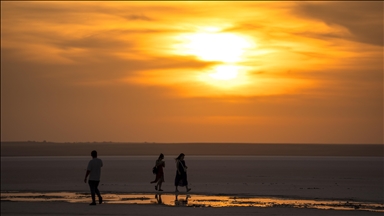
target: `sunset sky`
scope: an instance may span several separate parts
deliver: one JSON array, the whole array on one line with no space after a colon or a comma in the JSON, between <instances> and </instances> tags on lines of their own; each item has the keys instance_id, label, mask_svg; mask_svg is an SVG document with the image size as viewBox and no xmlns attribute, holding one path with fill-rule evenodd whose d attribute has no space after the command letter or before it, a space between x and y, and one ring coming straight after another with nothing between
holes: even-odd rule
<instances>
[{"instance_id":1,"label":"sunset sky","mask_svg":"<svg viewBox=\"0 0 384 216\"><path fill-rule=\"evenodd\" d=\"M210 142L276 143L383 143L383 2L233 2L145 2L120 1L116 2L1 2L1 141L22 141L85 142L102 141L125 142Z\"/></svg>"}]
</instances>

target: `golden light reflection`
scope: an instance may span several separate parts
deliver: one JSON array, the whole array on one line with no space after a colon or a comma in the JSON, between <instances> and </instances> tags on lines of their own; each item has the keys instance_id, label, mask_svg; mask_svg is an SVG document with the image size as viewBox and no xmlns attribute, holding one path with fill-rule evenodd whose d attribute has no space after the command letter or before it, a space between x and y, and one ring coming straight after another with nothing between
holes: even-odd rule
<instances>
[{"instance_id":1,"label":"golden light reflection","mask_svg":"<svg viewBox=\"0 0 384 216\"><path fill-rule=\"evenodd\" d=\"M380 212L384 212L384 205L380 203L337 200L320 200L285 198L286 199L271 197L234 196L230 197L229 196L182 194L165 194L161 193L151 194L112 194L103 194L103 202L110 204L139 204L144 205L159 204L169 206L213 207L270 207L276 207L280 206L298 208L303 208L324 209L360 211ZM1 201L46 202L59 201L73 203L82 203L89 202L90 196L87 194L68 192L31 193L6 192L1 194Z\"/></svg>"}]
</instances>

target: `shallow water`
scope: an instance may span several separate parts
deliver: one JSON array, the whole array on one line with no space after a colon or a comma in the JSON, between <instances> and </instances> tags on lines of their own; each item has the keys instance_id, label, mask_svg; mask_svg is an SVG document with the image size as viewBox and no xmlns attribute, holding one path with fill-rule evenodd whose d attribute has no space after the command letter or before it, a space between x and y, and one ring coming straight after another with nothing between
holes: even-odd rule
<instances>
[{"instance_id":1,"label":"shallow water","mask_svg":"<svg viewBox=\"0 0 384 216\"><path fill-rule=\"evenodd\" d=\"M265 197L295 197L301 199L315 200L319 199L328 200L339 200L384 203L383 196L384 187L383 182L383 159L375 157L279 157L247 156L187 156L186 161L188 168L188 176L189 184L194 194L214 194L238 196ZM87 164L91 157L66 157L1 157L1 191L46 192L58 191L89 192L89 186L83 182ZM112 156L104 157L100 156L104 164L99 188L101 192L110 193L148 194L154 192L154 185L149 183L155 177L152 173L152 168L157 158L152 156ZM174 191L173 183L176 170L173 156L166 155L165 180L162 189L167 192Z\"/></svg>"},{"instance_id":2,"label":"shallow water","mask_svg":"<svg viewBox=\"0 0 384 216\"><path fill-rule=\"evenodd\" d=\"M117 194L110 193L106 194L103 194L103 204L136 204L159 205L174 206L197 207L276 207L280 206L298 208L305 208L342 210L361 211L384 212L384 205L379 203L357 202L337 200L311 200L297 199L266 197L248 197L228 196L208 195L186 194L154 193L156 194ZM35 193L27 192L1 192L1 201L44 202L52 202L57 201L75 203L90 203L90 195L85 193L63 192Z\"/></svg>"}]
</instances>

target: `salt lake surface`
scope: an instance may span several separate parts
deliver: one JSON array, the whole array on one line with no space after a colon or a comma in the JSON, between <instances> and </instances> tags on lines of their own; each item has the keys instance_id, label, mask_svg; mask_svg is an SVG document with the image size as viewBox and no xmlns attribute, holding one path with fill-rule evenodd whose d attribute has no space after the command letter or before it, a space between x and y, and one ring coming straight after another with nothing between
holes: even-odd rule
<instances>
[{"instance_id":1,"label":"salt lake surface","mask_svg":"<svg viewBox=\"0 0 384 216\"><path fill-rule=\"evenodd\" d=\"M348 202L368 202L383 204L384 191L383 178L383 158L379 157L294 157L232 156L187 156L185 160L188 167L188 178L190 186L195 197L199 195L210 196L232 196L260 198L271 197L292 200L322 200ZM2 194L9 192L63 192L88 193L88 185L83 182L86 169L90 157L1 157L1 186ZM155 178L151 171L157 157L151 156L100 156L104 163L101 182L99 188L102 193L109 194L123 193L130 194L150 194L155 192L154 185L149 183ZM175 190L173 183L176 170L174 159L175 155L169 156L165 155L165 181L163 185L164 193L171 193Z\"/></svg>"}]
</instances>

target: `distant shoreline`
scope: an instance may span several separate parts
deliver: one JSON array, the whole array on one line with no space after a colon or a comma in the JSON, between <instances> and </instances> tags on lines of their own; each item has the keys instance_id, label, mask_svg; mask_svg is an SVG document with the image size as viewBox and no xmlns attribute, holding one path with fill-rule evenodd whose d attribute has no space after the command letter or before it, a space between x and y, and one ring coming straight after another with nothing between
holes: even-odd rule
<instances>
[{"instance_id":1,"label":"distant shoreline","mask_svg":"<svg viewBox=\"0 0 384 216\"><path fill-rule=\"evenodd\" d=\"M88 156L92 150L97 150L100 155L109 156L151 155L157 155L161 153L169 155L176 155L182 152L188 155L208 155L261 156L350 156L373 157L383 157L384 148L384 144L283 144L239 143L144 143L146 142L138 143L92 142L64 143L43 142L26 141L24 142L1 142L1 156Z\"/></svg>"}]
</instances>

